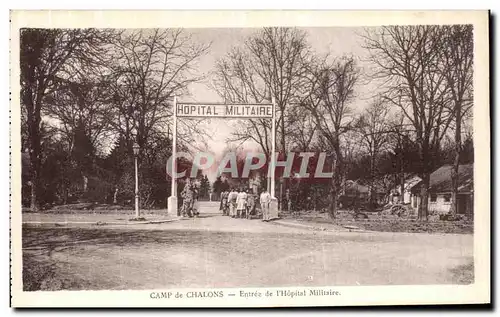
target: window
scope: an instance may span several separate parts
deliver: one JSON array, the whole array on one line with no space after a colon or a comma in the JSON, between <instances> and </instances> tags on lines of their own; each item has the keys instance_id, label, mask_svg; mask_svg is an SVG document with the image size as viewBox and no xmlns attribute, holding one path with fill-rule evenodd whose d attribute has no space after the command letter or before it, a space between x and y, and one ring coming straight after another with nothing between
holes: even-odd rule
<instances>
[{"instance_id":1,"label":"window","mask_svg":"<svg viewBox=\"0 0 500 317\"><path fill-rule=\"evenodd\" d=\"M437 195L435 194L431 194L430 197L430 202L436 202L437 200Z\"/></svg>"},{"instance_id":2,"label":"window","mask_svg":"<svg viewBox=\"0 0 500 317\"><path fill-rule=\"evenodd\" d=\"M445 194L444 197L444 201L446 202L450 202L451 200L451 194Z\"/></svg>"}]
</instances>

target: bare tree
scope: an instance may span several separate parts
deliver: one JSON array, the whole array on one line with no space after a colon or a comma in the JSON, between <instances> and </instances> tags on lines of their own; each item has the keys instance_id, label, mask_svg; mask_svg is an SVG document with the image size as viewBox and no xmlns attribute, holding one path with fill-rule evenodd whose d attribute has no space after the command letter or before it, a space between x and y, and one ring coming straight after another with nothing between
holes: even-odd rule
<instances>
[{"instance_id":1,"label":"bare tree","mask_svg":"<svg viewBox=\"0 0 500 317\"><path fill-rule=\"evenodd\" d=\"M309 86L310 92L302 103L309 110L315 121L316 126L321 137L324 140L326 148L330 150L333 167L333 171L329 212L330 217L335 218L338 198L341 189L344 164L341 142L341 137L353 128L353 115L351 105L354 98L354 90L359 74L359 70L353 57L343 57L331 63L323 62L311 69L312 79Z\"/></svg>"},{"instance_id":2,"label":"bare tree","mask_svg":"<svg viewBox=\"0 0 500 317\"><path fill-rule=\"evenodd\" d=\"M376 99L364 112L358 119L356 123L356 130L361 136L362 141L370 159L370 173L369 177L370 199L370 203L375 203L375 187L374 189L377 167L377 161L381 151L383 151L389 140L389 124L388 126L389 109L388 105L381 99Z\"/></svg>"},{"instance_id":3,"label":"bare tree","mask_svg":"<svg viewBox=\"0 0 500 317\"><path fill-rule=\"evenodd\" d=\"M188 94L187 86L204 78L197 71L197 60L209 51L210 44L196 43L192 40L191 36L180 29L140 29L124 31L112 47L114 61L110 66L113 80L110 85L112 96L113 110L108 120L116 134L124 139L129 157L133 154L132 146L135 141L140 147L138 158L139 166L152 166L158 159L159 153L164 158L165 150L161 148L173 144L165 142L174 134L169 130L173 112L173 97ZM177 136L181 148L187 148L192 142L196 131L197 121L187 119L178 121ZM146 202L150 196L154 186L147 182L143 182L141 194ZM139 172L142 176L149 171L139 168ZM115 186L123 186L119 180Z\"/></svg>"},{"instance_id":4,"label":"bare tree","mask_svg":"<svg viewBox=\"0 0 500 317\"><path fill-rule=\"evenodd\" d=\"M363 143L361 139L360 134L354 129L349 131L348 131L341 136L342 154L344 161L342 180L342 188L341 193L345 193L347 182L349 172L354 168L356 164L356 160L364 154Z\"/></svg>"},{"instance_id":5,"label":"bare tree","mask_svg":"<svg viewBox=\"0 0 500 317\"><path fill-rule=\"evenodd\" d=\"M109 77L104 74L96 76L92 76L90 71L85 73L76 75L70 80L65 81L61 83L59 89L46 99L51 102L51 107L45 113L52 119L57 121L56 125L69 147L70 153L74 143L74 132L77 127L83 128L84 132L89 138L93 147L98 148L102 143L102 138L108 131L110 121L109 116L111 113L111 96L109 87L110 85Z\"/></svg>"},{"instance_id":6,"label":"bare tree","mask_svg":"<svg viewBox=\"0 0 500 317\"><path fill-rule=\"evenodd\" d=\"M314 118L308 110L304 107L294 107L290 112L289 120L288 121L287 126L289 126L289 131L287 135L289 138L290 147L303 152L310 150L313 146L317 138L317 129Z\"/></svg>"},{"instance_id":7,"label":"bare tree","mask_svg":"<svg viewBox=\"0 0 500 317\"><path fill-rule=\"evenodd\" d=\"M457 199L458 189L458 172L460 161L460 155L462 147L462 123L471 109L473 104L473 29L472 25L454 25L444 27L443 48L445 65L444 69L444 73L449 89L449 95L451 99L450 110L454 119L455 133L455 158L451 174L452 186L451 208L450 213L455 214L458 209Z\"/></svg>"},{"instance_id":8,"label":"bare tree","mask_svg":"<svg viewBox=\"0 0 500 317\"><path fill-rule=\"evenodd\" d=\"M419 219L427 219L428 213L428 193L430 174L433 168L433 163L441 141L449 126L452 118L446 110L448 100L446 76L443 71L442 54L442 26L389 26L365 31L365 47L370 51L370 59L375 67L373 77L381 81L382 93L383 98L402 111L415 130L416 140L419 150L421 165L422 188L421 193L422 202L420 205L418 215Z\"/></svg>"},{"instance_id":9,"label":"bare tree","mask_svg":"<svg viewBox=\"0 0 500 317\"><path fill-rule=\"evenodd\" d=\"M285 153L287 149L287 136L290 131L288 126L291 109L299 103L299 90L304 87L308 61L310 57L309 47L306 41L306 33L294 28L265 28L246 40L242 48L236 48L229 54L217 62L214 85L216 90L226 102L253 103L271 102L271 96L274 96L277 109L276 120L278 140L278 149ZM247 121L234 135L234 140L247 140L251 139L257 142L268 157L270 153L270 145L271 125L268 119L253 119Z\"/></svg>"},{"instance_id":10,"label":"bare tree","mask_svg":"<svg viewBox=\"0 0 500 317\"><path fill-rule=\"evenodd\" d=\"M402 200L404 203L405 182L408 174L412 174L409 169L412 161L412 157L415 153L414 148L414 131L411 124L407 124L405 115L402 113L398 113L388 124L389 132L388 136L389 150L393 159L392 161L393 165L394 179L393 185L395 190L399 186Z\"/></svg>"},{"instance_id":11,"label":"bare tree","mask_svg":"<svg viewBox=\"0 0 500 317\"><path fill-rule=\"evenodd\" d=\"M78 182L77 176L81 178L83 191L86 192L88 179L95 171L96 158L99 152L103 153L106 142L105 136L109 136L109 116L111 112L109 85L105 75L101 74L94 77L95 70L85 70L60 83L59 88L45 99L52 105L47 109L46 114L61 139L61 144L66 148L65 155L66 167L71 167L72 171L78 173L73 175L67 180L68 185ZM68 187L63 181L62 186L63 198L66 202L69 194Z\"/></svg>"},{"instance_id":12,"label":"bare tree","mask_svg":"<svg viewBox=\"0 0 500 317\"><path fill-rule=\"evenodd\" d=\"M21 100L23 118L22 118L27 134L26 138L30 156L31 178L31 210L38 210L38 195L40 184L41 152L41 145L42 133L41 129L42 117L50 105L45 98L58 89L60 83L77 73L82 66L102 63L105 50L104 44L109 41L112 32L105 30L100 31L95 29L22 29L20 34Z\"/></svg>"},{"instance_id":13,"label":"bare tree","mask_svg":"<svg viewBox=\"0 0 500 317\"><path fill-rule=\"evenodd\" d=\"M151 135L163 131L167 134L167 128L172 112L172 96L187 93L187 86L191 83L201 80L203 78L194 74L197 59L208 51L209 45L192 43L190 35L184 35L181 29L144 29L123 33L114 46L114 58L115 62L112 66L114 77L114 81L111 86L113 91L113 101L115 105L115 110L110 121L117 132L124 136L131 152L131 147L134 137L141 149L141 157L146 149ZM189 128L190 124L184 126Z\"/></svg>"}]
</instances>

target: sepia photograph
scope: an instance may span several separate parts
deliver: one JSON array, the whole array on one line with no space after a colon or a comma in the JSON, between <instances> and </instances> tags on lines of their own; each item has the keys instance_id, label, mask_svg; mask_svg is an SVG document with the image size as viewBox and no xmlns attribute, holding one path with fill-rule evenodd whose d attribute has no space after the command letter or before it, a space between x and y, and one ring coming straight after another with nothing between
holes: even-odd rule
<instances>
[{"instance_id":1,"label":"sepia photograph","mask_svg":"<svg viewBox=\"0 0 500 317\"><path fill-rule=\"evenodd\" d=\"M489 303L490 244L488 18L487 11L435 12L395 12L387 15L367 12L367 20L354 18L362 13L335 13L351 24L330 23L325 12L270 12L271 16L248 13L246 22L233 16L221 23L215 11L188 15L195 23L165 25L159 12L143 25L123 18L133 16L132 11L106 20L103 12L70 13L42 11L12 12L11 77L12 172L11 211L13 278L11 286L15 306L155 306L226 307L385 305L449 303ZM93 298L83 305L77 297L89 295ZM313 21L316 13L318 23L301 23L301 16Z\"/></svg>"}]
</instances>

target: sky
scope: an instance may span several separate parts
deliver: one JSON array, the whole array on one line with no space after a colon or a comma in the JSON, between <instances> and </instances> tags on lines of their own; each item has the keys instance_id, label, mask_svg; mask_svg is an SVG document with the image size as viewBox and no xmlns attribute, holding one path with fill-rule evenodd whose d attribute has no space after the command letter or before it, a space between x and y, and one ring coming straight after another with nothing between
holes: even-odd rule
<instances>
[{"instance_id":1,"label":"sky","mask_svg":"<svg viewBox=\"0 0 500 317\"><path fill-rule=\"evenodd\" d=\"M208 28L206 29L186 29L186 32L190 33L193 41L204 43L211 43L209 52L197 61L198 73L206 75L206 80L192 84L188 87L190 96L179 96L177 100L187 102L220 102L224 101L209 87L212 79L211 73L215 70L216 62L230 52L232 48L243 45L244 40L259 30L252 28ZM369 65L363 61L367 56L367 51L362 47L363 39L358 35L363 33L363 28L329 27L315 27L313 28L299 28L307 32L307 40L313 51L320 55L328 53L332 56L337 57L344 55L354 55L360 59L359 65L365 71ZM228 138L234 130L234 125L239 123L235 120L219 119L211 119L210 122L205 123L203 129L205 131L210 152L221 153L226 147ZM371 84L358 84L356 91L357 97L353 105L354 110L361 110L368 104L373 90ZM243 144L243 148L252 148L256 146L249 141ZM213 174L208 177L213 178Z\"/></svg>"}]
</instances>

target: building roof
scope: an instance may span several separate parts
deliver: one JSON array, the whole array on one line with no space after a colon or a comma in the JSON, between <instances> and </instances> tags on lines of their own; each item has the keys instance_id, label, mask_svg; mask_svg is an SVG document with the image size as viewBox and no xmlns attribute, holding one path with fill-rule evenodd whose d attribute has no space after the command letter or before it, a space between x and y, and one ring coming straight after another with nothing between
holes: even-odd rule
<instances>
[{"instance_id":1,"label":"building roof","mask_svg":"<svg viewBox=\"0 0 500 317\"><path fill-rule=\"evenodd\" d=\"M451 192L452 190L451 174L453 166L451 165L444 165L434 171L430 176L429 192L440 193L447 192ZM473 164L465 164L463 165L459 165L458 176L459 180L458 181L458 191L464 193L472 192L474 187L473 184L473 179L474 171ZM418 191L420 190L421 182L417 183L419 184L412 188L412 192Z\"/></svg>"},{"instance_id":2,"label":"building roof","mask_svg":"<svg viewBox=\"0 0 500 317\"><path fill-rule=\"evenodd\" d=\"M420 183L420 182L422 179L418 176L414 176L407 178L405 181L405 189L406 191L410 191L413 187Z\"/></svg>"}]
</instances>

